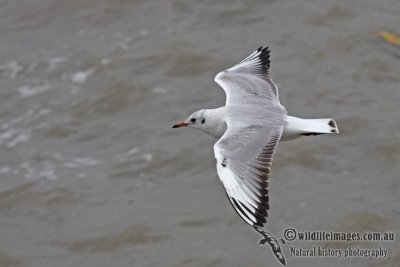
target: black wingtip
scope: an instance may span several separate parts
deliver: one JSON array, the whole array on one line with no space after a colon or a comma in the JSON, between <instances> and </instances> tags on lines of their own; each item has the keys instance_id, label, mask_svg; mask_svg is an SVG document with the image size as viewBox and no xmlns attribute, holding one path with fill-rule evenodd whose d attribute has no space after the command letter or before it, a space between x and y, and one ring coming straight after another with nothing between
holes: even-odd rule
<instances>
[{"instance_id":1,"label":"black wingtip","mask_svg":"<svg viewBox=\"0 0 400 267\"><path fill-rule=\"evenodd\" d=\"M259 47L257 51L260 52L261 52L258 57L259 57L260 60L262 65L267 69L269 69L270 65L270 51L268 46L264 48L262 45L261 47Z\"/></svg>"}]
</instances>

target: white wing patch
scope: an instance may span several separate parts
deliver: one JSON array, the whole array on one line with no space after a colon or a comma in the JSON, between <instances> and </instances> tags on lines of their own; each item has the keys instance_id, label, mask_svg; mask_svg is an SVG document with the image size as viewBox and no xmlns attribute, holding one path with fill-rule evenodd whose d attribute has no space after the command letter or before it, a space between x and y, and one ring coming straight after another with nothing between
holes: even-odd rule
<instances>
[{"instance_id":1,"label":"white wing patch","mask_svg":"<svg viewBox=\"0 0 400 267\"><path fill-rule=\"evenodd\" d=\"M223 88L227 95L227 104L233 99L237 99L241 97L254 96L268 99L274 102L279 102L278 95L278 89L277 87L270 77L269 73L270 61L270 52L266 46L266 48L260 47L248 57L236 65L228 69L217 74L214 81L219 84Z\"/></svg>"},{"instance_id":2,"label":"white wing patch","mask_svg":"<svg viewBox=\"0 0 400 267\"><path fill-rule=\"evenodd\" d=\"M233 206L238 213L247 224L253 225L253 223L256 219L253 214L247 211L243 206L244 205L239 203L246 203L248 208L253 213L256 211L252 205L255 205L254 201L249 198L238 183L234 173L228 168L223 167L217 163L217 171L219 176L224 178L220 180L224 185L227 195ZM237 205L239 204L240 209L239 210L233 201L239 202Z\"/></svg>"},{"instance_id":3,"label":"white wing patch","mask_svg":"<svg viewBox=\"0 0 400 267\"><path fill-rule=\"evenodd\" d=\"M214 146L214 151L217 161L217 172L226 190L227 195L231 203L234 208L244 221L252 226L262 227L265 222L268 215L269 204L268 187L268 180L270 172L270 167L275 149L281 135L283 127L263 128L257 128L244 132L241 128L232 128L232 123L228 123L228 130ZM235 137L242 135L243 140L239 140Z\"/></svg>"}]
</instances>

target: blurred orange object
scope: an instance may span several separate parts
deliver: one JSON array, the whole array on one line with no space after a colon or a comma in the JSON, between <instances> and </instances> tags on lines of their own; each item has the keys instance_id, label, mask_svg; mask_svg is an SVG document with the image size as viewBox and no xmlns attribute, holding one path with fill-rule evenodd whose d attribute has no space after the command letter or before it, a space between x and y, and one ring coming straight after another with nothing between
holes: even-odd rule
<instances>
[{"instance_id":1,"label":"blurred orange object","mask_svg":"<svg viewBox=\"0 0 400 267\"><path fill-rule=\"evenodd\" d=\"M400 36L386 31L380 31L379 34L384 40L392 44L394 44L400 46Z\"/></svg>"}]
</instances>

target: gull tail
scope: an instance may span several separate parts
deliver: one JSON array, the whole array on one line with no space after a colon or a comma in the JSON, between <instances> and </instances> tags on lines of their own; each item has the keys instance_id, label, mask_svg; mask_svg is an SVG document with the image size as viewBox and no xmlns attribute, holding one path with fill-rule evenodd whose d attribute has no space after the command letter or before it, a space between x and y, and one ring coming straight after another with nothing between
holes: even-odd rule
<instances>
[{"instance_id":1,"label":"gull tail","mask_svg":"<svg viewBox=\"0 0 400 267\"><path fill-rule=\"evenodd\" d=\"M324 134L339 133L339 131L336 123L334 119L329 118L317 119L303 119L291 116L288 116L287 120L288 124L285 127L281 140L285 141L303 136L314 136Z\"/></svg>"}]
</instances>

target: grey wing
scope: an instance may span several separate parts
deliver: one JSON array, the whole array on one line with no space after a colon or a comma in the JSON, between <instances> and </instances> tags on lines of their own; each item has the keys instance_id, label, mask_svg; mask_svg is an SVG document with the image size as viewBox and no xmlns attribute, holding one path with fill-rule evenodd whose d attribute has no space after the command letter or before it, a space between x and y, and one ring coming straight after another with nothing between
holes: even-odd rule
<instances>
[{"instance_id":1,"label":"grey wing","mask_svg":"<svg viewBox=\"0 0 400 267\"><path fill-rule=\"evenodd\" d=\"M235 66L216 75L215 80L223 89L227 95L226 106L226 117L227 129L225 133L214 146L214 151L217 162L217 172L226 190L228 197L238 214L250 225L262 227L266 220L269 208L268 181L272 159L277 144L282 134L283 128L286 123L286 111L279 101L277 87L270 78L269 72L270 58L268 48L260 48Z\"/></svg>"},{"instance_id":2,"label":"grey wing","mask_svg":"<svg viewBox=\"0 0 400 267\"><path fill-rule=\"evenodd\" d=\"M254 227L255 226L263 227L268 215L269 206L268 181L271 164L275 149L283 130L283 126L265 127L258 125L243 127L238 126L234 121L228 122L228 127L226 132L214 146L214 151L217 162L217 171L220 179L225 187L227 195L233 207L245 222Z\"/></svg>"},{"instance_id":3,"label":"grey wing","mask_svg":"<svg viewBox=\"0 0 400 267\"><path fill-rule=\"evenodd\" d=\"M278 89L277 87L270 77L269 71L270 63L270 52L267 47L265 48L261 47L249 56L238 64L228 69L217 74L215 80L223 89L227 96L226 104L229 105L245 101L254 104L254 101L261 102L266 99L279 105Z\"/></svg>"}]
</instances>

